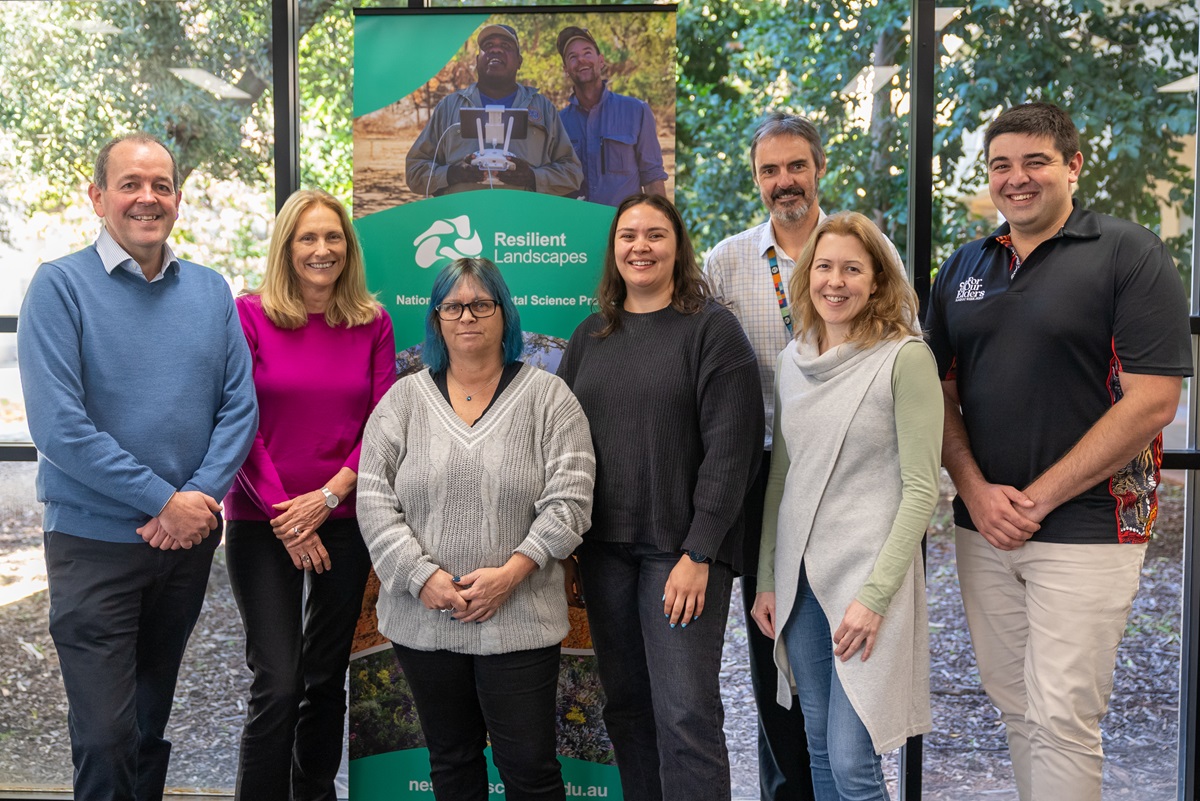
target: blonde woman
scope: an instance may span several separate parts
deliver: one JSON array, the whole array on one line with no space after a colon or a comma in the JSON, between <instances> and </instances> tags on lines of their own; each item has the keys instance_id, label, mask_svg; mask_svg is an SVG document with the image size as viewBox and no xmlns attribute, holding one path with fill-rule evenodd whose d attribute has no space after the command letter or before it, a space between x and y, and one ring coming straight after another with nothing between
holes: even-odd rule
<instances>
[{"instance_id":1,"label":"blonde woman","mask_svg":"<svg viewBox=\"0 0 1200 801\"><path fill-rule=\"evenodd\" d=\"M372 410L395 380L395 348L390 317L366 290L363 259L350 218L339 200L320 190L299 190L287 200L277 218L262 287L235 301L252 356L261 423L251 451L225 501L228 562L232 587L246 630L247 663L253 675L239 761L236 797L253 801L335 799L334 779L340 765L345 707L344 678L370 560L356 521L354 496L363 429Z\"/></svg>"},{"instance_id":2,"label":"blonde woman","mask_svg":"<svg viewBox=\"0 0 1200 801\"><path fill-rule=\"evenodd\" d=\"M943 405L933 359L916 326L917 299L883 234L863 215L843 212L823 220L799 259L788 290L799 313L797 337L779 356L775 394L774 449L765 505L757 594L752 615L764 634L776 640L774 652L779 674L778 702L788 707L797 694L804 716L817 801L883 801L888 798L878 756L931 729L927 617L920 543L937 500Z\"/></svg>"}]
</instances>

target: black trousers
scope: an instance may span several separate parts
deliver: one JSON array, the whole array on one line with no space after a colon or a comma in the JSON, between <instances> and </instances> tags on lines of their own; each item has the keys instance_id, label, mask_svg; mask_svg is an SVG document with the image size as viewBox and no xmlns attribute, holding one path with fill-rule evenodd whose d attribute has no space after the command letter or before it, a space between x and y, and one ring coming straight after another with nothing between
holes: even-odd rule
<instances>
[{"instance_id":1,"label":"black trousers","mask_svg":"<svg viewBox=\"0 0 1200 801\"><path fill-rule=\"evenodd\" d=\"M777 671L773 657L775 641L762 634L750 615L757 589L754 573L757 568L757 541L761 534L763 507L771 454L767 450L755 480L748 492L745 504L747 542L754 540L753 554L747 547L748 556L752 558L745 566L747 573L742 579L743 605L748 637L750 671L753 691L758 711L758 751L761 801L814 801L814 796L803 716L798 701L794 700L790 711L776 703ZM781 521L781 537L786 522Z\"/></svg>"},{"instance_id":2,"label":"black trousers","mask_svg":"<svg viewBox=\"0 0 1200 801\"><path fill-rule=\"evenodd\" d=\"M297 569L266 521L230 521L227 525L227 554L232 590L246 629L246 663L253 673L247 715L242 735L235 798L247 801L336 801L334 781L341 761L346 706L345 679L351 646L371 561L355 519L328 520L317 532L330 556L332 569L319 574Z\"/></svg>"},{"instance_id":3,"label":"black trousers","mask_svg":"<svg viewBox=\"0 0 1200 801\"><path fill-rule=\"evenodd\" d=\"M544 648L493 655L476 656L445 651L420 651L393 643L393 648L410 687L430 754L431 780L436 801L487 801L489 794L486 760L483 753L490 735L493 760L503 782L505 797L517 801L561 801L566 797L560 765L557 760L555 727L560 648L558 643ZM470 625L447 619L445 625Z\"/></svg>"},{"instance_id":4,"label":"black trousers","mask_svg":"<svg viewBox=\"0 0 1200 801\"><path fill-rule=\"evenodd\" d=\"M68 724L71 739L75 798L88 801L157 801L163 794L171 746L164 736L183 654L202 607L214 551L221 537L215 533L190 550L162 551L141 543L112 543L50 531L44 537L50 600L49 628L57 650L69 705Z\"/></svg>"}]
</instances>

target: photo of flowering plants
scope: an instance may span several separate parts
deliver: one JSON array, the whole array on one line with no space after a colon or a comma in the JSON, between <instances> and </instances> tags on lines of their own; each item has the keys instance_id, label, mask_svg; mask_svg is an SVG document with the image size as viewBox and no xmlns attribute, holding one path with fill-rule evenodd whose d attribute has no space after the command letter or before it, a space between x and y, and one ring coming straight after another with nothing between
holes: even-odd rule
<instances>
[{"instance_id":1,"label":"photo of flowering plants","mask_svg":"<svg viewBox=\"0 0 1200 801\"><path fill-rule=\"evenodd\" d=\"M388 752L426 747L417 713L408 685L391 649L386 648L353 659L350 670L350 690L351 696L349 746L350 759L356 759ZM602 717L603 695L593 655L562 654L557 709L557 743L560 756L606 765L614 764L613 749L605 730Z\"/></svg>"}]
</instances>

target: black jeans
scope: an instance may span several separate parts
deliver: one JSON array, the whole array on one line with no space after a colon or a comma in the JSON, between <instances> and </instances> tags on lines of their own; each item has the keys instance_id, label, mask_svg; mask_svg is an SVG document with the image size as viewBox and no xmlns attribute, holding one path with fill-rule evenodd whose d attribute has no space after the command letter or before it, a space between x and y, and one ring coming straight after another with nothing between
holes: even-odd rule
<instances>
[{"instance_id":1,"label":"black jeans","mask_svg":"<svg viewBox=\"0 0 1200 801\"><path fill-rule=\"evenodd\" d=\"M587 605L587 613L602 685L606 696L603 715L612 742L626 801L717 801L731 796L729 759L723 728L724 717L719 674L732 585L732 567L719 562L710 565L704 610L698 619L672 629L663 611L662 595L668 576L683 554L661 552L651 545L584 541L578 553Z\"/></svg>"},{"instance_id":2,"label":"black jeans","mask_svg":"<svg viewBox=\"0 0 1200 801\"><path fill-rule=\"evenodd\" d=\"M793 701L790 710L777 704L777 671L773 655L775 641L762 633L750 615L757 589L755 575L758 549L755 541L753 549L753 562L745 565L747 574L742 577L743 608L748 635L749 662L753 691L758 711L758 753L761 801L815 801L803 715L799 701ZM760 538L766 485L769 472L771 452L766 450L756 478L748 491L745 502L746 542Z\"/></svg>"},{"instance_id":3,"label":"black jeans","mask_svg":"<svg viewBox=\"0 0 1200 801\"><path fill-rule=\"evenodd\" d=\"M266 521L230 521L227 525L227 555L232 590L245 627L247 664L253 673L247 716L242 736L235 798L251 801L336 801L334 781L340 765L346 708L345 679L353 635L360 611L370 559L355 519L328 520L318 531L333 567L320 575L297 569Z\"/></svg>"},{"instance_id":4,"label":"black jeans","mask_svg":"<svg viewBox=\"0 0 1200 801\"><path fill-rule=\"evenodd\" d=\"M515 801L562 801L566 796L556 751L555 721L560 649L558 643L544 648L503 654L474 656L446 651L420 651L393 643L393 648L412 692L429 752L434 796L439 801L487 801L489 792L484 750L490 734L493 760L504 785L504 796ZM465 625L449 620L446 625Z\"/></svg>"},{"instance_id":5,"label":"black jeans","mask_svg":"<svg viewBox=\"0 0 1200 801\"><path fill-rule=\"evenodd\" d=\"M183 653L202 606L213 555L221 536L216 532L190 550L162 551L143 544L110 543L51 531L44 538L51 607L49 629L56 646L69 705L68 725L71 737L75 798L91 801L152 801L162 798L171 746L164 736Z\"/></svg>"}]
</instances>

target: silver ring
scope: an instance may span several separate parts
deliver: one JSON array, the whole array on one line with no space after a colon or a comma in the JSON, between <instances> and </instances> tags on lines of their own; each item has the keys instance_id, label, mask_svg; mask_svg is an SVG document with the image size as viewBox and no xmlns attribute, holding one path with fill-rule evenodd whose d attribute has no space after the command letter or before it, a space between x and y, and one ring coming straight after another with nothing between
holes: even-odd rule
<instances>
[{"instance_id":1,"label":"silver ring","mask_svg":"<svg viewBox=\"0 0 1200 801\"><path fill-rule=\"evenodd\" d=\"M302 556L302 562L310 562L312 561L310 556L306 554Z\"/></svg>"},{"instance_id":2,"label":"silver ring","mask_svg":"<svg viewBox=\"0 0 1200 801\"><path fill-rule=\"evenodd\" d=\"M453 607L449 607L451 608L447 608L439 609L438 611L442 613L449 613L454 611Z\"/></svg>"},{"instance_id":3,"label":"silver ring","mask_svg":"<svg viewBox=\"0 0 1200 801\"><path fill-rule=\"evenodd\" d=\"M294 533L298 535L300 534L301 530L299 526L295 526L293 530Z\"/></svg>"}]
</instances>

